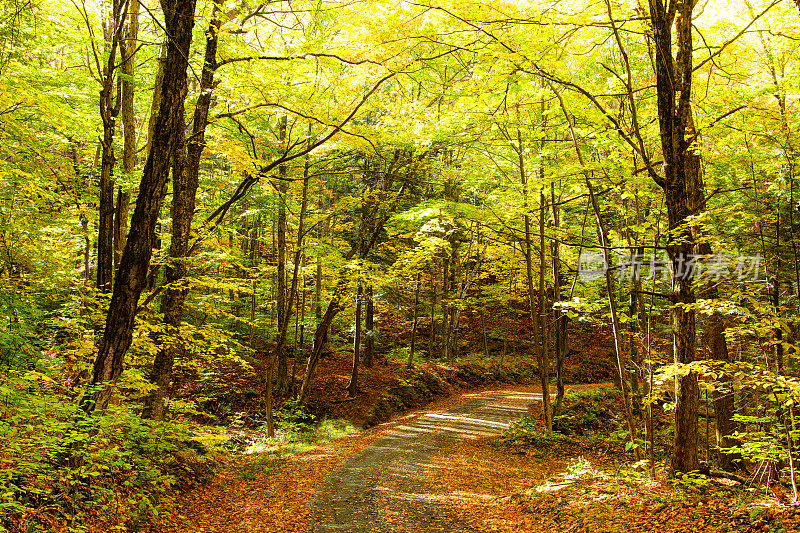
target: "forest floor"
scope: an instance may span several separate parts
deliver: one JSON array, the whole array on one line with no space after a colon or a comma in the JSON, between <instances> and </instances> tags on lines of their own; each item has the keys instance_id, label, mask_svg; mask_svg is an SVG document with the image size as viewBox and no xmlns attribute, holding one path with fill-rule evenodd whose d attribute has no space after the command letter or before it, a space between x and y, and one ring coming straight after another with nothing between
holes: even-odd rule
<instances>
[{"instance_id":1,"label":"forest floor","mask_svg":"<svg viewBox=\"0 0 800 533\"><path fill-rule=\"evenodd\" d=\"M499 429L507 428L510 420L527 412L529 403L536 397L536 387L515 386L506 389L465 392L437 400L426 407L370 429L335 440L323 446L272 465L266 463L257 471L252 466L259 459L252 455L229 455L211 484L186 493L162 526L153 530L163 533L194 532L245 533L314 531L316 525L323 527L333 519L325 518L343 505L354 511L362 499L357 487L349 486L345 477L369 464L362 473L365 493L377 495L381 492L373 481L384 476L390 464L398 468L411 467L416 470L412 477L402 479L405 488L410 489L417 483L422 487L427 476L423 464L431 464L463 436L475 438L499 434ZM376 529L367 514L359 514L354 529L337 529L347 531L403 531L399 529ZM486 419L487 425L471 429L452 420L457 416ZM492 408L492 399L513 397L506 413ZM445 431L424 430L439 422ZM392 477L396 480L404 477L396 472ZM372 502L371 511L381 509ZM432 531L426 527L415 531ZM429 438L418 438L426 432Z\"/></svg>"},{"instance_id":2,"label":"forest floor","mask_svg":"<svg viewBox=\"0 0 800 533\"><path fill-rule=\"evenodd\" d=\"M245 455L230 456L212 483L184 495L181 503L158 531L164 533L191 532L245 533L318 531L385 532L653 532L800 532L800 510L759 487L731 487L732 483L696 479L680 485L654 480L628 466L630 459L623 451L605 443L590 444L578 438L553 441L542 447L516 448L498 444L497 436L511 421L529 411L535 414L538 391L535 386L511 386L455 394L387 423L333 441L321 447L275 463L258 463L258 457ZM572 385L571 390L593 388L597 385Z\"/></svg>"},{"instance_id":3,"label":"forest floor","mask_svg":"<svg viewBox=\"0 0 800 533\"><path fill-rule=\"evenodd\" d=\"M450 504L450 508L475 531L503 533L540 533L563 532L605 533L768 532L800 532L800 508L782 504L763 488L742 489L731 482L706 478L699 482L676 485L662 479L656 480L629 468L624 455L575 441L555 444L537 453L511 454L507 448L497 446L493 439L462 440L435 463L436 476L431 481L435 493Z\"/></svg>"},{"instance_id":4,"label":"forest floor","mask_svg":"<svg viewBox=\"0 0 800 533\"><path fill-rule=\"evenodd\" d=\"M256 453L223 454L218 472L211 484L186 492L159 525L150 529L155 533L201 532L240 533L327 531L376 532L626 532L800 532L800 508L788 504L787 494L774 494L758 484L742 488L734 483L697 477L678 483L666 481L662 469L653 481L645 472L631 468L631 455L599 432L591 439L575 436L519 446L502 442L497 436L522 414L530 413L535 426L540 408L537 386L494 382L478 387L461 373L432 395L396 408L389 422L374 419L374 407L393 387L408 386L416 373L427 371L444 377L465 370L427 362L411 371L400 362L382 357L361 375L362 392L356 399L347 399L348 355L331 353L322 363L310 401L320 418L345 418L357 426L379 424L293 456L279 457ZM569 339L575 349L566 367L573 380L585 383L566 386L571 391L594 389L608 374L608 343L605 336L594 334ZM407 412L415 403L423 408Z\"/></svg>"}]
</instances>

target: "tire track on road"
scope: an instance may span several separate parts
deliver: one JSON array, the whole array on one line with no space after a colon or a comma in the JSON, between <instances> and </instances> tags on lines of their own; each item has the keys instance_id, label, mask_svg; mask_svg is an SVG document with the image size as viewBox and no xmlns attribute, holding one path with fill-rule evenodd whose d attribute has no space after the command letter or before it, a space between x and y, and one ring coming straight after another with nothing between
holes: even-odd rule
<instances>
[{"instance_id":1,"label":"tire track on road","mask_svg":"<svg viewBox=\"0 0 800 533\"><path fill-rule=\"evenodd\" d=\"M435 458L446 455L455 443L463 439L499 435L514 421L527 413L531 404L542 399L539 393L505 391L479 394L473 398L450 409L424 414L411 423L387 430L387 434L348 461L331 474L312 505L318 516L313 530L319 533L344 532L386 533L393 532L439 532L448 533L477 531L451 513L439 502L439 496L428 490L428 479L436 476Z\"/></svg>"}]
</instances>

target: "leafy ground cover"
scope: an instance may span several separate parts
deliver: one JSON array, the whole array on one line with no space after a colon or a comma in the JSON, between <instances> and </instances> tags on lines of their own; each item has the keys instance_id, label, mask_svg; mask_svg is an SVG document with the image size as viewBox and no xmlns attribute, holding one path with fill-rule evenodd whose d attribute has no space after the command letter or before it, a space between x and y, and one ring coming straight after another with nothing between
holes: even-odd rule
<instances>
[{"instance_id":1,"label":"leafy ground cover","mask_svg":"<svg viewBox=\"0 0 800 533\"><path fill-rule=\"evenodd\" d=\"M533 533L558 531L585 532L752 532L761 531L788 532L800 530L800 513L795 507L782 505L762 487L740 487L724 481L698 477L676 484L661 480L654 481L642 473L627 468L619 456L585 444L563 441L550 444L547 449L523 455L488 441L463 442L441 465L437 478L443 503L450 502L456 510L469 516L472 526L483 531L499 532L524 531Z\"/></svg>"},{"instance_id":2,"label":"leafy ground cover","mask_svg":"<svg viewBox=\"0 0 800 533\"><path fill-rule=\"evenodd\" d=\"M27 533L57 531L82 532L126 528L134 532L157 518L177 493L210 481L214 474L217 458L212 450L216 437L211 431L198 432L195 427L183 421L159 422L144 420L125 405L112 405L103 417L86 417L75 398L44 374L29 372L22 375L6 374L0 391L4 400L0 407L0 531L23 531Z\"/></svg>"},{"instance_id":3,"label":"leafy ground cover","mask_svg":"<svg viewBox=\"0 0 800 533\"><path fill-rule=\"evenodd\" d=\"M274 451L226 455L222 460L219 473L209 485L195 489L183 495L179 504L162 522L152 525L149 531L162 533L195 532L284 532L307 531L311 512L307 505L326 477L335 467L368 444L377 436L376 430L349 435L322 446L314 447L296 455L284 454Z\"/></svg>"},{"instance_id":4,"label":"leafy ground cover","mask_svg":"<svg viewBox=\"0 0 800 533\"><path fill-rule=\"evenodd\" d=\"M293 532L310 531L314 522L313 511L309 504L332 472L351 457L391 430L429 412L447 409L464 401L464 394L455 394L434 400L426 409L411 413L384 424L344 436L321 446L310 449L296 455L281 454L275 450L266 450L271 460L265 461L264 450L252 449L253 453L230 454L223 457L221 466L213 481L205 487L198 487L184 494L172 513L149 529L152 533L207 532Z\"/></svg>"},{"instance_id":5,"label":"leafy ground cover","mask_svg":"<svg viewBox=\"0 0 800 533\"><path fill-rule=\"evenodd\" d=\"M644 468L633 468L631 454L626 452L623 444L611 436L614 428L611 411L603 410L600 416L595 407L605 404L613 394L602 390L572 395L567 411L573 432L569 435L557 434L550 438L542 435L535 415L524 420L500 438L464 441L449 455L442 458L434 482L439 500L468 518L473 528L489 532L668 532L800 532L800 508L790 504L785 489L750 483L745 484L693 474L667 481L664 462L659 463L654 479Z\"/></svg>"},{"instance_id":6,"label":"leafy ground cover","mask_svg":"<svg viewBox=\"0 0 800 533\"><path fill-rule=\"evenodd\" d=\"M260 419L260 402L246 400L248 390L255 390L258 366L225 393L204 382L183 382L190 389L201 385L219 407L211 416L181 417L169 423L147 422L137 416L135 404L113 404L107 416L87 420L85 426L75 425L76 403L70 389L36 372L7 383L0 423L3 519L0 531L61 531L92 532L119 529L131 531L230 531L245 523L248 531L300 531L310 519L305 506L327 474L374 438L372 430L356 434L356 429L381 423L404 412L433 402L432 408L459 401L458 390L476 390L534 379L529 362L511 368L470 356L452 364L422 360L413 368L405 367L405 359L379 356L373 368L361 370L361 390L355 398L346 395L350 355L333 352L323 359L308 405L311 416L290 401L280 401L277 412L278 435L269 440ZM579 365L586 355L574 353L570 365ZM67 460L72 453L83 465L71 465Z\"/></svg>"}]
</instances>

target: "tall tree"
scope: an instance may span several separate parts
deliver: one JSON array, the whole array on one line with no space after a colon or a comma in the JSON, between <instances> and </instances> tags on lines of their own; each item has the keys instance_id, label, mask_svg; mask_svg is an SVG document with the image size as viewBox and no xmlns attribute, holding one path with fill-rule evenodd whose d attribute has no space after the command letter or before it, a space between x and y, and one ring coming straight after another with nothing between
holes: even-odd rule
<instances>
[{"instance_id":1,"label":"tall tree","mask_svg":"<svg viewBox=\"0 0 800 533\"><path fill-rule=\"evenodd\" d=\"M106 323L93 367L89 392L83 397L82 406L86 412L105 411L112 394L112 385L122 373L125 354L130 347L139 297L144 289L151 256L155 229L162 201L166 191L165 187L178 137L184 126L182 113L186 91L186 74L194 24L195 0L162 0L168 43L159 111L155 124L152 146L145 165L134 212L131 218L129 236L120 261L120 265L106 319Z\"/></svg>"},{"instance_id":2,"label":"tall tree","mask_svg":"<svg viewBox=\"0 0 800 533\"><path fill-rule=\"evenodd\" d=\"M288 187L287 176L287 166L282 164L279 168L279 178L276 186L278 209L276 231L277 249L276 282L276 300L278 327L275 350L275 358L277 362L277 387L279 391L283 391L287 388L288 380L288 358L286 349L291 312L291 304L289 300L289 292L287 288L287 273L286 269L287 249L287 211L286 207ZM289 142L287 138L287 118L285 114L279 118L279 142L285 147Z\"/></svg>"},{"instance_id":3,"label":"tall tree","mask_svg":"<svg viewBox=\"0 0 800 533\"><path fill-rule=\"evenodd\" d=\"M687 218L693 214L689 204L692 184L697 183L690 174L699 170L693 163L690 147L693 143L691 121L693 63L692 58L692 13L697 0L649 0L650 18L654 42L658 117L663 165L663 177L656 180L664 191L669 227L669 237L667 248L672 270L672 305L670 312L672 330L674 359L677 364L691 363L696 357L695 337L696 329L694 304L695 295L690 272L686 269L694 246L692 233L686 226ZM676 409L673 453L671 467L673 473L699 470L698 436L699 387L697 373L690 372L676 376ZM673 28L675 33L676 52L673 57Z\"/></svg>"},{"instance_id":4,"label":"tall tree","mask_svg":"<svg viewBox=\"0 0 800 533\"><path fill-rule=\"evenodd\" d=\"M112 286L114 259L114 183L113 174L116 161L114 147L114 140L116 128L116 121L121 105L121 86L115 92L115 81L122 84L117 72L119 68L118 53L122 47L122 63L126 64L125 57L124 30L128 7L128 2L121 0L112 0L110 17L103 25L106 48L102 57L106 60L101 63L101 55L95 50L94 56L101 87L99 105L103 128L103 134L101 140L101 167L99 184L97 262L97 287L103 292L109 292ZM85 18L89 26L88 14Z\"/></svg>"},{"instance_id":5,"label":"tall tree","mask_svg":"<svg viewBox=\"0 0 800 533\"><path fill-rule=\"evenodd\" d=\"M374 309L373 286L370 282L366 287L365 294L365 344L363 362L363 366L367 368L372 368L374 361L375 338L374 325ZM419 285L419 281L416 283Z\"/></svg>"},{"instance_id":6,"label":"tall tree","mask_svg":"<svg viewBox=\"0 0 800 533\"><path fill-rule=\"evenodd\" d=\"M123 170L126 175L132 175L136 166L137 138L137 128L134 107L135 88L133 78L135 71L135 59L138 46L139 18L139 8L140 4L138 0L131 0L128 10L128 22L124 40L120 43L121 59L121 89L120 112L123 128ZM131 193L128 187L119 184L117 191L117 197L114 221L114 266L117 267L123 250L128 228L128 215L130 205Z\"/></svg>"},{"instance_id":7,"label":"tall tree","mask_svg":"<svg viewBox=\"0 0 800 533\"><path fill-rule=\"evenodd\" d=\"M734 420L735 400L732 379L724 372L720 377L721 386L717 386L712 393L716 421L715 428L716 443L719 449L716 460L724 470L736 470L740 455L724 452L737 445L737 441L733 436L737 426ZM733 363L725 335L725 319L716 308L706 319L701 338L713 359L727 363ZM700 154L691 151L686 155L689 202L693 215L700 215L706 211L706 187L702 176ZM696 242L696 251L700 255L711 259L713 250L708 235L704 235L701 228L694 228L693 231ZM710 302L713 309L719 298L717 283L705 281L699 290L699 301L704 299ZM688 133L696 135L693 120L690 113L687 129Z\"/></svg>"},{"instance_id":8,"label":"tall tree","mask_svg":"<svg viewBox=\"0 0 800 533\"><path fill-rule=\"evenodd\" d=\"M568 324L569 318L562 308L557 305L562 299L565 277L562 273L560 241L555 237L552 241L552 267L554 288L553 293L553 300L555 315L555 332L556 380L557 391L553 409L554 417L560 414L565 390L563 370L568 351ZM551 184L551 201L554 231L558 231L561 224L561 210L558 200L557 202L555 183Z\"/></svg>"},{"instance_id":9,"label":"tall tree","mask_svg":"<svg viewBox=\"0 0 800 533\"><path fill-rule=\"evenodd\" d=\"M172 233L168 259L165 266L165 292L161 305L167 335L163 337L155 357L150 378L152 383L157 387L145 401L143 417L161 420L164 416L164 402L171 379L182 319L185 299L188 293L187 287L181 282L188 273L187 257L189 252L191 231L195 208L201 158L205 145L205 135L214 87L214 78L217 66L218 37L222 23L220 5L214 2L206 36L206 44L198 97L193 115L191 136L187 143L183 128L177 133L173 159L173 195L171 207ZM184 117L181 111L180 124L184 124Z\"/></svg>"},{"instance_id":10,"label":"tall tree","mask_svg":"<svg viewBox=\"0 0 800 533\"><path fill-rule=\"evenodd\" d=\"M351 376L350 381L347 388L349 397L355 396L358 392L358 381L361 350L362 324L363 292L363 284L359 279L355 299L354 335L352 363Z\"/></svg>"}]
</instances>

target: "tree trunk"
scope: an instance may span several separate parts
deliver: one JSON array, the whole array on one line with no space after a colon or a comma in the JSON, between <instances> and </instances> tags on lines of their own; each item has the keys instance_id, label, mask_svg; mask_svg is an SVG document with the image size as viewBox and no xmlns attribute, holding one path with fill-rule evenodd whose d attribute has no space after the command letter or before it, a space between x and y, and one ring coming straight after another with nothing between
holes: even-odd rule
<instances>
[{"instance_id":1,"label":"tree trunk","mask_svg":"<svg viewBox=\"0 0 800 533\"><path fill-rule=\"evenodd\" d=\"M552 240L552 266L554 284L553 299L555 316L555 345L557 392L554 404L553 417L560 415L565 391L563 375L564 364L568 351L568 318L561 308L555 305L561 301L563 288L566 282L561 270L560 243L556 238ZM555 183L551 187L551 198L553 217L553 226L557 231L560 226L560 211L555 194Z\"/></svg>"},{"instance_id":2,"label":"tree trunk","mask_svg":"<svg viewBox=\"0 0 800 533\"><path fill-rule=\"evenodd\" d=\"M696 358L695 335L696 331L695 312L690 306L696 302L691 276L683 270L693 250L692 235L683 225L692 213L688 207L687 155L694 139L686 137L691 114L692 56L692 11L696 0L666 5L660 0L650 0L650 13L655 45L655 61L658 117L663 160L664 176L658 183L664 190L670 236L667 247L673 274L671 319L674 359L677 364L691 363ZM675 378L676 402L674 445L670 469L673 474L698 470L700 465L697 451L698 437L699 390L697 373L692 372ZM677 33L677 56L672 57L672 39L673 25Z\"/></svg>"},{"instance_id":3,"label":"tree trunk","mask_svg":"<svg viewBox=\"0 0 800 533\"><path fill-rule=\"evenodd\" d=\"M715 387L712 396L716 421L715 427L716 443L719 448L730 448L738 445L739 441L732 437L737 428L734 419L735 407L734 382L727 376L721 376L720 380L724 386ZM727 346L724 332L725 328L723 319L718 313L714 313L708 319L703 336L705 341L709 346L713 357L718 360L729 362L733 362ZM732 471L737 469L739 454L724 453L720 451L717 455L717 460L721 468L727 471ZM707 293L708 298L717 298Z\"/></svg>"},{"instance_id":4,"label":"tree trunk","mask_svg":"<svg viewBox=\"0 0 800 533\"><path fill-rule=\"evenodd\" d=\"M776 361L777 373L783 374L784 366L784 357L783 330L780 324L781 313L780 294L781 287L780 270L780 265L781 261L779 252L780 248L780 212L776 206L775 239L773 246L775 250L775 268L773 276L771 293L773 310L778 324L773 330L775 343L774 348L774 357ZM788 211L792 211L794 207L790 206Z\"/></svg>"},{"instance_id":5,"label":"tree trunk","mask_svg":"<svg viewBox=\"0 0 800 533\"><path fill-rule=\"evenodd\" d=\"M421 287L420 279L421 275L419 272L416 277L415 297L413 309L412 328L412 333L409 354L407 364L409 368L413 367L415 348L418 326L418 312L420 297L420 285Z\"/></svg>"},{"instance_id":6,"label":"tree trunk","mask_svg":"<svg viewBox=\"0 0 800 533\"><path fill-rule=\"evenodd\" d=\"M638 271L634 271L633 286L629 296L629 321L628 326L630 354L630 358L635 366L635 370L632 375L631 379L632 407L634 413L641 421L642 417L641 405L642 391L640 385L640 374L644 364L644 356L643 352L639 350L638 341L640 334L641 299L642 287L641 277ZM635 258L644 256L644 246L636 249L635 257L632 257L632 261L639 260Z\"/></svg>"},{"instance_id":7,"label":"tree trunk","mask_svg":"<svg viewBox=\"0 0 800 533\"><path fill-rule=\"evenodd\" d=\"M734 384L726 373L719 377L719 383L712 393L716 421L715 428L717 447L722 448L730 448L737 445L738 441L732 437L736 429L734 419L735 403ZM729 363L733 362L730 356L725 335L725 325L723 316L717 312L713 312L706 320L701 339L708 348L713 359ZM706 188L701 173L700 156L694 153L688 153L686 157L686 173L690 210L695 215L701 214L705 209ZM719 452L716 458L721 469L728 471L736 470L740 455ZM702 235L702 231L697 228L695 237L698 242L696 248L697 253L702 256L710 257L713 252L711 245ZM707 299L713 302L719 299L718 287L713 281L704 285L700 292L702 299ZM693 133L695 128L690 116L687 130Z\"/></svg>"},{"instance_id":8,"label":"tree trunk","mask_svg":"<svg viewBox=\"0 0 800 533\"><path fill-rule=\"evenodd\" d=\"M797 150L794 144L794 134L789 124L786 101L787 97L785 74L779 77L778 73L784 70L776 68L772 54L767 54L770 64L770 71L775 91L773 95L777 99L780 115L781 131L783 135L782 149L787 165L787 177L789 189L789 222L788 227L790 244L792 252L795 288L798 310L800 310L800 253L796 242L794 217L795 209L790 207L796 206L794 190ZM778 249L779 235L779 226L776 221L776 238L775 249ZM782 362L783 357L782 344L776 345L776 352L780 346L781 354L776 354ZM782 332L778 335L782 337ZM800 0L796 0L800 4Z\"/></svg>"},{"instance_id":9,"label":"tree trunk","mask_svg":"<svg viewBox=\"0 0 800 533\"><path fill-rule=\"evenodd\" d=\"M131 343L138 301L145 284L152 251L155 227L166 190L166 184L177 136L184 126L181 120L186 90L186 74L194 20L195 0L162 1L167 32L170 36L165 67L160 106L154 129L152 148L147 159L140 184L128 239L120 261L119 273L115 281L104 332L99 345L97 358L94 363L89 392L83 398L82 407L87 413L105 410L112 395L111 386L122 373L124 358Z\"/></svg>"},{"instance_id":10,"label":"tree trunk","mask_svg":"<svg viewBox=\"0 0 800 533\"><path fill-rule=\"evenodd\" d=\"M490 354L488 343L488 339L485 322L485 305L482 305L480 311L481 330L482 338L482 343L484 354L485 359L489 360Z\"/></svg>"},{"instance_id":11,"label":"tree trunk","mask_svg":"<svg viewBox=\"0 0 800 533\"><path fill-rule=\"evenodd\" d=\"M428 343L428 351L429 357L433 357L435 353L436 335L436 322L435 311L437 299L436 282L436 276L435 271L431 271L431 291L430 314L430 329Z\"/></svg>"},{"instance_id":12,"label":"tree trunk","mask_svg":"<svg viewBox=\"0 0 800 533\"><path fill-rule=\"evenodd\" d=\"M317 320L320 320L322 316L321 300L322 280L322 264L321 255L318 251L316 259L315 272L315 286L313 300L313 304Z\"/></svg>"},{"instance_id":13,"label":"tree trunk","mask_svg":"<svg viewBox=\"0 0 800 533\"><path fill-rule=\"evenodd\" d=\"M100 114L103 124L101 167L99 184L97 262L97 288L103 292L111 292L114 264L114 213L115 209L113 197L114 187L113 172L116 160L114 150L115 121L120 109L120 97L115 98L115 86L117 63L117 51L123 40L122 30L126 13L125 1L113 0L111 18L103 28L107 44L107 59L101 74L102 88L100 94Z\"/></svg>"},{"instance_id":14,"label":"tree trunk","mask_svg":"<svg viewBox=\"0 0 800 533\"><path fill-rule=\"evenodd\" d=\"M158 387L144 402L143 417L161 421L164 417L164 401L171 380L175 354L180 344L178 340L185 302L189 290L180 282L188 275L187 259L199 180L200 161L205 145L205 133L213 93L219 30L221 26L220 9L219 4L214 4L206 38L206 45L199 93L193 116L191 138L187 141L182 129L177 135L173 165L173 196L171 208L172 234L168 260L164 272L166 288L161 307L168 334L166 343L161 343L155 357L150 381ZM184 115L181 110L180 124L185 124Z\"/></svg>"},{"instance_id":15,"label":"tree trunk","mask_svg":"<svg viewBox=\"0 0 800 533\"><path fill-rule=\"evenodd\" d=\"M322 316L321 294L322 290L322 263L321 244L325 236L325 230L327 223L327 217L322 223L318 225L317 234L318 244L316 248L315 283L312 305L313 305L316 319L320 320ZM321 179L318 200L318 208L320 216L324 216L325 208L324 180Z\"/></svg>"},{"instance_id":16,"label":"tree trunk","mask_svg":"<svg viewBox=\"0 0 800 533\"><path fill-rule=\"evenodd\" d=\"M352 368L350 382L347 389L350 397L356 396L358 390L358 378L360 359L361 344L362 324L362 315L363 285L359 280L356 297L355 319L355 328L353 349Z\"/></svg>"},{"instance_id":17,"label":"tree trunk","mask_svg":"<svg viewBox=\"0 0 800 533\"><path fill-rule=\"evenodd\" d=\"M343 272L340 272L339 281L336 286L332 297L315 331L312 341L312 348L307 363L303 381L298 396L298 402L303 403L306 399L311 382L323 349L327 341L327 336L331 323L340 310L340 300L343 294L343 291L346 286L346 279Z\"/></svg>"},{"instance_id":18,"label":"tree trunk","mask_svg":"<svg viewBox=\"0 0 800 533\"><path fill-rule=\"evenodd\" d=\"M257 295L258 285L258 276L254 274L252 281L251 289L252 289L249 324L249 333L248 346L253 350L255 350L256 328L255 324L258 301Z\"/></svg>"},{"instance_id":19,"label":"tree trunk","mask_svg":"<svg viewBox=\"0 0 800 533\"><path fill-rule=\"evenodd\" d=\"M449 341L449 309L448 300L449 296L450 262L450 255L446 255L443 259L442 272L441 315L442 313L442 338L440 347L441 351L441 356L446 359L448 355L447 348Z\"/></svg>"},{"instance_id":20,"label":"tree trunk","mask_svg":"<svg viewBox=\"0 0 800 533\"><path fill-rule=\"evenodd\" d=\"M295 301L299 303L298 290L300 278L303 244L305 233L305 220L308 204L308 192L310 164L309 156L307 155L305 160L301 207L298 219L297 236L295 244L295 251L293 259L293 269L291 287L286 305L286 314L283 325L284 331L282 335L284 346L282 349L285 351L285 346L292 309ZM288 381L288 387L282 389L291 391L294 386L294 369L291 377ZM295 337L295 365L298 353L297 350L297 337ZM305 305L305 292L303 292L303 310ZM309 127L309 144L311 144L310 129ZM280 353L277 349L275 353ZM279 333L279 341L281 336Z\"/></svg>"},{"instance_id":21,"label":"tree trunk","mask_svg":"<svg viewBox=\"0 0 800 533\"><path fill-rule=\"evenodd\" d=\"M452 362L457 356L457 330L458 326L457 321L458 306L450 302L447 307L447 319L445 343L445 359ZM448 282L450 295L457 289L459 265L458 243L454 240L451 244L452 248L452 252L449 261L449 277Z\"/></svg>"},{"instance_id":22,"label":"tree trunk","mask_svg":"<svg viewBox=\"0 0 800 533\"><path fill-rule=\"evenodd\" d=\"M145 149L145 159L149 154L152 148L156 122L159 113L161 100L161 95L165 70L167 47L166 41L161 48L156 71L150 109L150 115L148 120L147 139Z\"/></svg>"},{"instance_id":23,"label":"tree trunk","mask_svg":"<svg viewBox=\"0 0 800 533\"><path fill-rule=\"evenodd\" d=\"M273 350L269 353L267 365L266 382L266 407L267 429L267 437L275 437L274 426L274 412L273 403L274 381L274 373L276 358L276 351Z\"/></svg>"},{"instance_id":24,"label":"tree trunk","mask_svg":"<svg viewBox=\"0 0 800 533\"><path fill-rule=\"evenodd\" d=\"M531 217L528 213L529 201L527 174L525 162L523 142L521 130L517 127L516 136L516 145L511 144L516 153L523 199L524 249L526 283L530 321L536 338L544 344L537 350L537 363L543 398L543 414L545 430L548 434L552 433L552 414L549 386L549 362L546 350L544 324L540 324L544 310L543 301L540 297L538 304L534 300L535 293L533 277ZM544 242L544 202L543 197L540 206L540 219L541 241ZM544 271L542 266L540 274L540 291L544 291ZM540 265L544 265L546 260L543 247L540 251ZM537 305L539 306L539 317L537 317Z\"/></svg>"},{"instance_id":25,"label":"tree trunk","mask_svg":"<svg viewBox=\"0 0 800 533\"><path fill-rule=\"evenodd\" d=\"M130 209L130 203L131 195L129 190L125 190L121 185L117 189L116 207L114 213L114 269L118 267L128 230L128 213Z\"/></svg>"},{"instance_id":26,"label":"tree trunk","mask_svg":"<svg viewBox=\"0 0 800 533\"><path fill-rule=\"evenodd\" d=\"M288 333L288 329L291 319L294 302L298 297L298 289L304 232L304 224L308 201L308 188L310 164L309 156L306 154L301 204L293 260L293 269L290 289L286 289L286 268L285 264L287 220L286 215L286 195L288 191L288 181L281 180L277 188L280 194L277 230L277 282L278 332L275 352L278 365L277 387L279 391L284 392L290 387L288 373L288 356L286 352ZM283 120L281 136L285 137L286 120L284 116ZM286 170L285 165L280 167L280 172L285 176ZM312 144L310 126L309 133L308 146Z\"/></svg>"},{"instance_id":27,"label":"tree trunk","mask_svg":"<svg viewBox=\"0 0 800 533\"><path fill-rule=\"evenodd\" d=\"M80 216L80 220L82 228L82 234L84 238L83 263L84 269L84 286L89 286L90 282L90 267L91 245L91 238L89 232L89 221L85 214L81 211Z\"/></svg>"},{"instance_id":28,"label":"tree trunk","mask_svg":"<svg viewBox=\"0 0 800 533\"><path fill-rule=\"evenodd\" d=\"M552 433L553 417L549 387L550 375L550 364L548 350L548 328L546 322L547 318L545 277L546 271L545 235L546 203L543 189L540 193L539 225L540 239L540 254L538 300L538 325L540 346L538 355L543 401L543 410L545 414L545 426L548 434Z\"/></svg>"},{"instance_id":29,"label":"tree trunk","mask_svg":"<svg viewBox=\"0 0 800 533\"><path fill-rule=\"evenodd\" d=\"M130 177L135 171L137 146L136 137L136 123L134 111L134 87L133 78L135 71L135 55L137 44L139 25L139 1L130 2L128 17L128 26L124 41L120 44L123 60L120 68L125 77L122 81L121 115L123 127L123 172ZM123 250L128 230L128 218L131 195L130 190L126 187L119 186L117 193L117 205L114 223L114 264L117 268Z\"/></svg>"},{"instance_id":30,"label":"tree trunk","mask_svg":"<svg viewBox=\"0 0 800 533\"><path fill-rule=\"evenodd\" d=\"M276 188L278 193L278 208L276 234L277 244L277 268L276 272L277 282L277 300L278 332L275 349L277 365L276 386L279 391L284 391L287 385L288 375L288 369L286 349L286 343L291 310L288 300L288 292L286 282L286 264L287 248L286 244L287 222L286 206L288 186L288 182L282 179L277 182ZM281 144L286 144L287 126L287 118L284 114L280 119L279 126L279 135ZM282 164L279 168L280 176L285 177L287 173L287 166Z\"/></svg>"},{"instance_id":31,"label":"tree trunk","mask_svg":"<svg viewBox=\"0 0 800 533\"><path fill-rule=\"evenodd\" d=\"M364 368L371 368L374 363L374 342L375 338L374 327L374 311L373 288L372 283L366 286L365 299L365 325L366 331L363 364Z\"/></svg>"},{"instance_id":32,"label":"tree trunk","mask_svg":"<svg viewBox=\"0 0 800 533\"><path fill-rule=\"evenodd\" d=\"M172 227L172 237L169 252L170 260L165 266L165 281L168 285L161 303L161 310L166 330L155 338L158 346L149 381L156 387L144 402L142 417L157 420L163 420L165 413L165 401L171 380L171 374L176 352L180 345L179 331L183 313L183 304L188 291L184 288L177 287L175 283L186 276L187 266L183 257L188 247L190 226L194 208L194 195L189 196L191 186L187 170L186 138L182 127L176 134L176 142L173 151L173 199L171 207ZM179 111L181 124L185 123L183 108ZM196 181L193 188L196 192Z\"/></svg>"}]
</instances>

